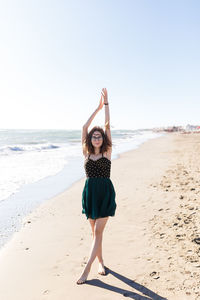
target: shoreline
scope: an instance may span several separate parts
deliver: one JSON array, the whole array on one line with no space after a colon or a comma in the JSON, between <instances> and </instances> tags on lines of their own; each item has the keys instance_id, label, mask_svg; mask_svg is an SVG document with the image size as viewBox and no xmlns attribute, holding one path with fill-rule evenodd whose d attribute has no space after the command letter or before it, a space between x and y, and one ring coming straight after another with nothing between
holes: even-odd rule
<instances>
[{"instance_id":1,"label":"shoreline","mask_svg":"<svg viewBox=\"0 0 200 300\"><path fill-rule=\"evenodd\" d=\"M49 176L32 183L26 184L20 188L18 192L13 194L4 200L0 201L0 249L11 239L13 235L20 230L22 226L22 222L23 218L27 216L43 203L65 191L74 183L84 178L85 176L85 172L83 166L83 156L79 157L72 157L60 172L56 174ZM135 145L127 144L125 148L119 150L123 152L118 152L114 151L112 155L112 161L118 158L120 154L130 150L128 149L132 147L131 151L139 147L145 142L158 137L148 136L146 140L142 141L136 140Z\"/></svg>"},{"instance_id":2,"label":"shoreline","mask_svg":"<svg viewBox=\"0 0 200 300\"><path fill-rule=\"evenodd\" d=\"M89 299L121 299L122 295L131 297L139 295L155 297L167 297L167 299L189 299L196 288L191 278L189 269L185 270L186 266L183 261L188 259L186 253L179 248L184 241L178 240L174 232L175 226L167 223L184 209L194 208L190 212L197 212L194 199L190 199L190 207L184 206L186 191L182 191L184 198L180 199L179 191L173 183L176 179L177 186L182 175L176 175L174 164L178 169L183 162L188 165L191 150L195 159L199 149L200 137L188 135L170 134L146 141L137 148L120 154L118 159L113 160L111 170L111 179L115 188L117 208L115 216L110 218L104 232L103 253L105 264L109 269L109 273L104 277L97 274L97 258L94 262L86 284L79 286L75 284L87 260L92 240L92 235L86 216L81 213L81 195L85 177L72 184L72 186L65 191L43 203L30 214L23 219L24 225L0 251L0 295L2 299L30 300L41 299L77 299L81 297ZM199 278L195 271L191 271L197 286ZM187 191L187 194L198 190L197 184L192 191ZM190 162L190 172L194 170L194 165ZM181 266L177 261L182 254ZM184 283L188 280L186 289ZM186 228L183 223L181 229ZM196 266L191 267L198 271ZM180 200L174 201L175 197Z\"/></svg>"}]
</instances>

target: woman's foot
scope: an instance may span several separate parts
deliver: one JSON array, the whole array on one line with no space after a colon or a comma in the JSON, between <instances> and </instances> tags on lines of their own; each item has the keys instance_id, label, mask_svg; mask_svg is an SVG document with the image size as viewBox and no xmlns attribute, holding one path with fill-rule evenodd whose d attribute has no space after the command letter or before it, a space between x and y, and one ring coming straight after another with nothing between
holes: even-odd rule
<instances>
[{"instance_id":1,"label":"woman's foot","mask_svg":"<svg viewBox=\"0 0 200 300\"><path fill-rule=\"evenodd\" d=\"M98 273L101 275L106 275L105 267L102 261L101 263L99 263Z\"/></svg>"},{"instance_id":2,"label":"woman's foot","mask_svg":"<svg viewBox=\"0 0 200 300\"><path fill-rule=\"evenodd\" d=\"M81 277L79 279L76 283L78 284L82 284L86 282L88 275L90 271L90 268L85 268L85 269L81 275Z\"/></svg>"}]
</instances>

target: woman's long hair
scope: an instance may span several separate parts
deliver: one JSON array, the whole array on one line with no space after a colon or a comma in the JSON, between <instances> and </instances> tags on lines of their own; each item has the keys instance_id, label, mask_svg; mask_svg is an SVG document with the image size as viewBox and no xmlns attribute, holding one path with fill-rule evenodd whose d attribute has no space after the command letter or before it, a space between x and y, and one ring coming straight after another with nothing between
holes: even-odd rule
<instances>
[{"instance_id":1,"label":"woman's long hair","mask_svg":"<svg viewBox=\"0 0 200 300\"><path fill-rule=\"evenodd\" d=\"M86 138L84 142L86 151L90 154L95 154L94 147L92 144L91 139L94 132L95 131L99 131L101 134L103 138L103 140L102 144L100 148L100 153L103 153L107 151L109 147L111 147L113 144L110 140L107 135L104 131L100 126L94 126L87 134Z\"/></svg>"}]
</instances>

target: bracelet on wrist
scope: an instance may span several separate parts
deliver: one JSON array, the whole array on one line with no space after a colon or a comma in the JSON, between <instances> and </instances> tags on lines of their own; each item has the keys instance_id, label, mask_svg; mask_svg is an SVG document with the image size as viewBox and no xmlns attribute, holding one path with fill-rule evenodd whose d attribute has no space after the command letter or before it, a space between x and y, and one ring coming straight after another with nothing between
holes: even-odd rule
<instances>
[{"instance_id":1,"label":"bracelet on wrist","mask_svg":"<svg viewBox=\"0 0 200 300\"><path fill-rule=\"evenodd\" d=\"M104 103L104 105L108 105L110 103Z\"/></svg>"}]
</instances>

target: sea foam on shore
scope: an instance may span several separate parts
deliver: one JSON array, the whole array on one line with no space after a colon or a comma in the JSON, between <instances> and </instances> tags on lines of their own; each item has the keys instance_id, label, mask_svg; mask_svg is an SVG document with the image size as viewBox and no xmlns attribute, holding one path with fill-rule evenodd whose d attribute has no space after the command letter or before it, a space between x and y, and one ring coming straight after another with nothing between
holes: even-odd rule
<instances>
[{"instance_id":1,"label":"sea foam on shore","mask_svg":"<svg viewBox=\"0 0 200 300\"><path fill-rule=\"evenodd\" d=\"M62 192L76 181L85 176L83 165L83 158L81 144L81 130L9 130L0 130L0 162L1 166L0 173L0 247L3 246L16 230L20 229L22 217L29 213L44 201ZM145 141L163 135L149 130L112 130L112 136L113 146L112 159L117 158L120 153L136 148Z\"/></svg>"}]
</instances>

